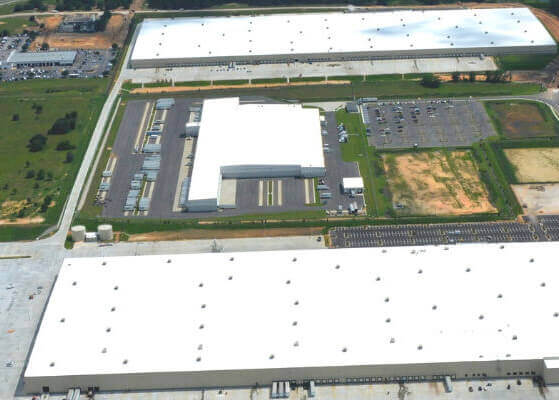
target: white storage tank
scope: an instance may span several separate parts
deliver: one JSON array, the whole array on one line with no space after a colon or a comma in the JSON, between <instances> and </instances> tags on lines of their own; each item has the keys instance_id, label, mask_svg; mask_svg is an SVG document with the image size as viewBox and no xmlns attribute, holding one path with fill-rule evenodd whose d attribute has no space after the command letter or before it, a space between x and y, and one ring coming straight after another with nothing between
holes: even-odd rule
<instances>
[{"instance_id":1,"label":"white storage tank","mask_svg":"<svg viewBox=\"0 0 559 400\"><path fill-rule=\"evenodd\" d=\"M104 241L108 241L113 240L113 234L112 225L107 224L103 224L98 226L98 231L97 231L99 239L99 240Z\"/></svg>"},{"instance_id":2,"label":"white storage tank","mask_svg":"<svg viewBox=\"0 0 559 400\"><path fill-rule=\"evenodd\" d=\"M76 226L71 227L71 233L72 241L75 242L80 242L85 240L86 228L82 225L78 225Z\"/></svg>"}]
</instances>

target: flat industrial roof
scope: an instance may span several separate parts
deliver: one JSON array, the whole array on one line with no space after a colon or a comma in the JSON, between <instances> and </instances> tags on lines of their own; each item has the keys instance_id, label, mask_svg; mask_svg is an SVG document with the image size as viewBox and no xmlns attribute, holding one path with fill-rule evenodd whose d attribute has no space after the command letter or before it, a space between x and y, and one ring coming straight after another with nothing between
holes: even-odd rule
<instances>
[{"instance_id":1,"label":"flat industrial roof","mask_svg":"<svg viewBox=\"0 0 559 400\"><path fill-rule=\"evenodd\" d=\"M474 244L445 247L340 249L152 256L66 259L63 263L43 318L24 377L191 371L206 371L361 365L414 364L420 363L539 359L559 356L557 339L559 331L559 280L556 243L529 243L521 244Z\"/></svg>"},{"instance_id":2,"label":"flat industrial roof","mask_svg":"<svg viewBox=\"0 0 559 400\"><path fill-rule=\"evenodd\" d=\"M315 108L304 108L299 104L273 104L241 103L239 98L208 99L204 101L194 160L188 200L214 199L218 197L222 166L273 166L296 165L303 167L312 167L325 168L319 114L319 110Z\"/></svg>"},{"instance_id":3,"label":"flat industrial roof","mask_svg":"<svg viewBox=\"0 0 559 400\"><path fill-rule=\"evenodd\" d=\"M395 51L441 49L465 49L487 47L548 46L556 43L544 27L528 8L498 8L494 9L423 10L411 10L356 13L320 13L286 14L251 16L148 19L143 21L131 57L131 61L144 60L217 57L339 53L352 52Z\"/></svg>"},{"instance_id":4,"label":"flat industrial roof","mask_svg":"<svg viewBox=\"0 0 559 400\"><path fill-rule=\"evenodd\" d=\"M361 177L344 177L342 180L342 184L344 188L348 189L357 188L362 188L364 187L363 178Z\"/></svg>"},{"instance_id":5,"label":"flat industrial roof","mask_svg":"<svg viewBox=\"0 0 559 400\"><path fill-rule=\"evenodd\" d=\"M20 63L55 62L68 62L72 63L77 55L77 51L59 51L37 52L19 52L13 51L10 55L7 61L9 63Z\"/></svg>"}]
</instances>

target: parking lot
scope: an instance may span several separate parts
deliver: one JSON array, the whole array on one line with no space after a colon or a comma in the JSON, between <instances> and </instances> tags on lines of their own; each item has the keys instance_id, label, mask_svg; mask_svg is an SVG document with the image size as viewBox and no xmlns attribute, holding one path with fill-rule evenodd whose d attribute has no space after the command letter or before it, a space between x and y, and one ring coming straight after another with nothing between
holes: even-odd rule
<instances>
[{"instance_id":1,"label":"parking lot","mask_svg":"<svg viewBox=\"0 0 559 400\"><path fill-rule=\"evenodd\" d=\"M2 38L0 42L0 81L15 81L33 79L56 79L64 77L73 78L89 78L102 77L108 74L113 66L112 63L116 54L111 50L78 50L74 64L70 66L22 66L14 67L7 63L8 58L13 51L21 51L23 46L31 41L28 35L23 34Z\"/></svg>"},{"instance_id":2,"label":"parking lot","mask_svg":"<svg viewBox=\"0 0 559 400\"><path fill-rule=\"evenodd\" d=\"M426 245L442 245L462 243L477 243L481 242L492 243L544 241L548 239L543 235L531 223L507 222L426 224L414 225L393 225L333 228L330 232L332 245L339 248L360 247L380 247ZM557 218L555 228L559 237L559 218Z\"/></svg>"},{"instance_id":3,"label":"parking lot","mask_svg":"<svg viewBox=\"0 0 559 400\"><path fill-rule=\"evenodd\" d=\"M359 172L355 162L342 162L335 113L326 113L322 127L323 145L327 174L316 181L326 188L318 193L328 192L332 195L328 198L317 198L314 179L288 178L237 179L231 181L234 207L221 209L215 212L185 212L180 206L181 183L190 176L192 166L195 161L196 138L185 137L185 124L190 118L190 108L199 106L203 99L176 98L173 108L163 111L154 109L155 100L129 101L113 147L113 156L105 167L107 177L103 177L104 190L99 192L97 199L104 206L103 216L112 217L198 218L250 214L268 214L290 211L326 210L332 215L347 214L351 203L356 204L358 209L363 209L363 195L350 196L343 193L341 185L342 177L359 177ZM133 184L135 174L142 173L146 162L152 160L157 164L155 181L146 182L144 178ZM128 211L125 206L131 195L137 189L137 199L147 198L143 211L131 205ZM155 153L145 154L147 144L159 146ZM145 135L156 125L162 130L154 136ZM247 98L242 101L272 101L264 98Z\"/></svg>"},{"instance_id":4,"label":"parking lot","mask_svg":"<svg viewBox=\"0 0 559 400\"><path fill-rule=\"evenodd\" d=\"M380 149L384 149L419 147L447 147L468 146L486 137L496 135L488 116L482 104L474 100L409 100L405 101L380 102L368 103L362 105L363 119L367 126L368 143Z\"/></svg>"}]
</instances>

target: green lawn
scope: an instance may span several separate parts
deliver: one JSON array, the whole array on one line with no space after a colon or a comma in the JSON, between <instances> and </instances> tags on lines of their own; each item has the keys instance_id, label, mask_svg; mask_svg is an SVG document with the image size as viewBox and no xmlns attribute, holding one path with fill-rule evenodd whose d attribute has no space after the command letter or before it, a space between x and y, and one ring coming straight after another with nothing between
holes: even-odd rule
<instances>
[{"instance_id":1,"label":"green lawn","mask_svg":"<svg viewBox=\"0 0 559 400\"><path fill-rule=\"evenodd\" d=\"M12 17L10 18L6 18L0 19L0 31L7 30L10 34L14 34L21 33L24 29L37 26L36 22L30 21L28 17Z\"/></svg>"},{"instance_id":2,"label":"green lawn","mask_svg":"<svg viewBox=\"0 0 559 400\"><path fill-rule=\"evenodd\" d=\"M281 99L296 99L303 101L345 100L363 97L394 98L463 97L474 96L520 95L540 93L540 86L536 84L496 83L486 83L482 82L474 83L467 82L445 83L436 89L426 88L420 85L419 81L413 80L392 80L357 82L341 85L319 85L258 88L245 88L222 90L212 90L204 91L205 96L266 96ZM199 92L176 92L176 96L187 97L201 97ZM149 95L132 95L139 97L149 98L160 97L159 93Z\"/></svg>"},{"instance_id":3,"label":"green lawn","mask_svg":"<svg viewBox=\"0 0 559 400\"><path fill-rule=\"evenodd\" d=\"M554 137L558 135L559 131L559 123L548 106L545 104L538 102L522 100L508 101L492 101L484 102L484 105L499 135L507 139L520 139L544 137Z\"/></svg>"},{"instance_id":4,"label":"green lawn","mask_svg":"<svg viewBox=\"0 0 559 400\"><path fill-rule=\"evenodd\" d=\"M0 240L14 240L35 237L38 231L56 223L71 187L84 154L104 100L107 80L101 80L82 80L30 81L9 83L0 87L0 169L0 210L2 219L20 222L15 218L38 218L37 224L32 224L25 226L0 226ZM76 128L67 133L59 135L46 135L48 131L56 120L73 111L77 112ZM40 133L48 138L44 150L31 153L27 147L30 137ZM63 141L69 141L75 148L71 150L57 151L56 146ZM51 200L45 213L40 208L46 201L48 195ZM65 162L69 151L75 156L72 162ZM19 115L19 120L13 120L15 114Z\"/></svg>"},{"instance_id":5,"label":"green lawn","mask_svg":"<svg viewBox=\"0 0 559 400\"><path fill-rule=\"evenodd\" d=\"M515 70L541 70L555 58L558 54L553 54L549 55L514 55L500 56L497 58L497 62L501 69L508 71Z\"/></svg>"}]
</instances>

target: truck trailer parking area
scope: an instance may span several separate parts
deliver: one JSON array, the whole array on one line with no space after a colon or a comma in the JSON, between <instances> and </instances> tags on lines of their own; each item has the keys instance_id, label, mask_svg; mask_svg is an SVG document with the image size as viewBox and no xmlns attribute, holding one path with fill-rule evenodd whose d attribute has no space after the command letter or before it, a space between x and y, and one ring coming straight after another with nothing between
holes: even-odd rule
<instances>
[{"instance_id":1,"label":"truck trailer parking area","mask_svg":"<svg viewBox=\"0 0 559 400\"><path fill-rule=\"evenodd\" d=\"M320 178L275 177L242 179L224 179L221 186L221 199L227 199L217 211L199 212L189 212L182 203L188 188L193 166L196 161L197 137L186 136L185 124L203 103L203 99L176 98L169 109L157 109L158 100L132 100L128 102L112 151L111 163L107 164L103 181L95 183L99 188L97 201L103 205L102 217L204 218L245 215L263 215L295 211L302 212L325 211L331 215L347 214L351 208L352 212L364 212L363 196L359 194L344 194L341 185L343 178L360 177L357 163L342 162L335 115L332 111L321 116L322 142L327 175ZM241 102L274 102L269 99L257 98L243 98Z\"/></svg>"},{"instance_id":2,"label":"truck trailer parking area","mask_svg":"<svg viewBox=\"0 0 559 400\"><path fill-rule=\"evenodd\" d=\"M474 100L408 100L404 101L398 101L366 103L362 105L362 113L364 122L367 126L369 144L380 149L447 147L469 146L473 143L496 134L488 116L482 104Z\"/></svg>"}]
</instances>

